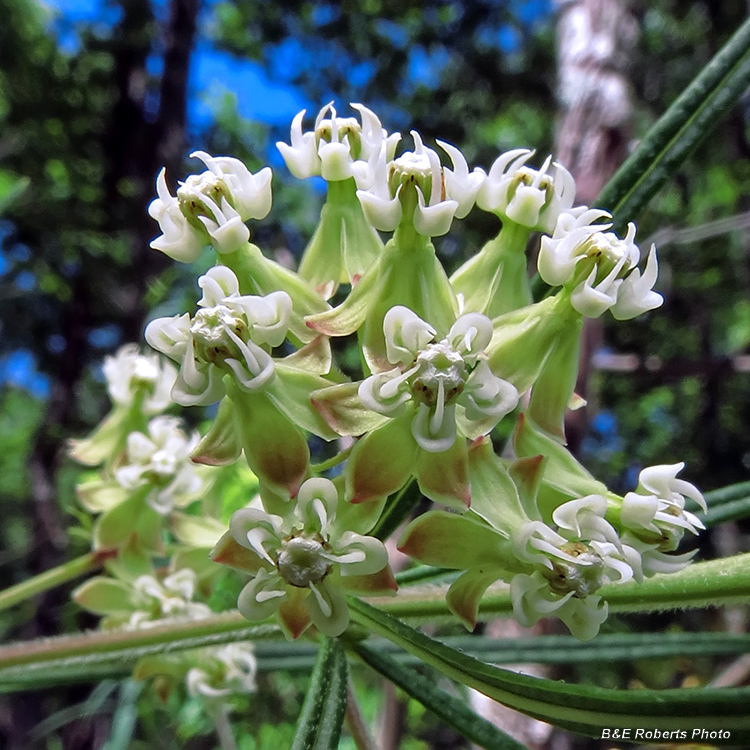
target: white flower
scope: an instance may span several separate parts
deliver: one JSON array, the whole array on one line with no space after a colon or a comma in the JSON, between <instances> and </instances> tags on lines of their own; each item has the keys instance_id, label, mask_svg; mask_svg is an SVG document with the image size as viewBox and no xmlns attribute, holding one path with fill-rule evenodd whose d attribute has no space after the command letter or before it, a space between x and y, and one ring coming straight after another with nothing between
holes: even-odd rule
<instances>
[{"instance_id":1,"label":"white flower","mask_svg":"<svg viewBox=\"0 0 750 750\"><path fill-rule=\"evenodd\" d=\"M257 661L254 655L252 645L248 643L233 643L214 649L205 649L201 651L199 659L202 666L191 668L186 675L186 682L189 694L194 697L200 696L210 700L222 699L232 695L255 692L257 688L255 680L257 669Z\"/></svg>"},{"instance_id":2,"label":"white flower","mask_svg":"<svg viewBox=\"0 0 750 750\"><path fill-rule=\"evenodd\" d=\"M636 227L630 222L626 236L622 239L612 232L606 231L612 224L593 223L611 216L602 210L580 208L560 215L553 236L542 238L538 262L539 273L546 282L552 286L563 284L571 288L571 305L586 317L597 318L609 308L617 319L628 319L661 305L664 299L652 289L658 275L658 265L654 246L652 246L643 276L636 267L640 259L640 250L634 242Z\"/></svg>"},{"instance_id":3,"label":"white flower","mask_svg":"<svg viewBox=\"0 0 750 750\"><path fill-rule=\"evenodd\" d=\"M117 406L130 407L137 397L141 397L140 408L143 413L150 416L164 411L171 404L170 393L177 375L177 370L170 362L163 360L156 354L141 354L136 344L129 344L120 348L115 355L104 357L103 372L107 381L107 388L112 400Z\"/></svg>"},{"instance_id":4,"label":"white flower","mask_svg":"<svg viewBox=\"0 0 750 750\"><path fill-rule=\"evenodd\" d=\"M398 366L389 371L372 375L360 384L359 395L364 407L388 416L396 416L409 401L415 404L416 412L412 425L412 434L420 447L429 452L441 452L450 448L456 440L456 407L461 406L462 431L473 439L487 433L517 405L518 393L510 383L494 376L485 361L479 361L492 336L492 322L485 316L474 312L459 317L443 341L432 343L436 334L433 328L405 306L395 306L386 313L383 325L388 361Z\"/></svg>"},{"instance_id":5,"label":"white flower","mask_svg":"<svg viewBox=\"0 0 750 750\"><path fill-rule=\"evenodd\" d=\"M151 202L148 208L149 215L159 223L162 234L150 243L151 247L164 253L173 259L182 262L191 262L197 260L206 242L205 236L195 227L190 224L181 210L178 199L170 194L165 179L166 171L163 167L158 176L156 183L158 198Z\"/></svg>"},{"instance_id":6,"label":"white flower","mask_svg":"<svg viewBox=\"0 0 750 750\"><path fill-rule=\"evenodd\" d=\"M249 231L244 222L249 219L262 219L269 213L272 201L271 183L272 175L270 168L266 167L253 175L240 160L230 157L213 157L202 151L196 151L190 156L200 159L208 169L201 174L191 175L179 185L176 198L170 194L166 184L164 168L159 174L157 181L158 198L149 205L149 214L159 222L163 235L152 241L151 246L182 262L197 260L203 247L210 239L218 253L234 252L249 239Z\"/></svg>"},{"instance_id":7,"label":"white flower","mask_svg":"<svg viewBox=\"0 0 750 750\"><path fill-rule=\"evenodd\" d=\"M655 543L661 552L671 551L677 548L685 530L697 535L705 527L696 515L685 509L685 497L693 499L705 512L707 508L704 497L695 486L684 480L677 479L677 475L684 467L684 462L673 465L661 465L647 468L641 471L637 491L627 493L623 499L620 513L621 523L634 535L649 543Z\"/></svg>"},{"instance_id":8,"label":"white flower","mask_svg":"<svg viewBox=\"0 0 750 750\"><path fill-rule=\"evenodd\" d=\"M561 165L548 157L538 171L524 165L535 153L526 149L515 149L499 156L493 164L477 196L477 204L481 209L495 213L527 228L552 232L560 213L571 208L575 197L575 185L572 175ZM554 167L554 174L550 173L550 166Z\"/></svg>"},{"instance_id":9,"label":"white flower","mask_svg":"<svg viewBox=\"0 0 750 750\"><path fill-rule=\"evenodd\" d=\"M400 137L399 133L388 136L375 113L360 104L351 104L352 108L360 112L361 124L354 118L338 117L333 104L329 103L318 112L313 131L303 132L302 125L306 109L295 115L291 128L291 145L278 141L277 146L292 174L301 180L318 174L328 181L338 181L355 177L360 184L368 185L371 180L369 173L382 149L391 154Z\"/></svg>"},{"instance_id":10,"label":"white flower","mask_svg":"<svg viewBox=\"0 0 750 750\"><path fill-rule=\"evenodd\" d=\"M205 197L211 193L223 196L244 222L250 219L260 220L268 216L272 203L272 192L271 188L272 172L269 167L265 167L255 174L251 173L242 161L236 158L223 156L213 157L201 150L191 153L191 158L197 158L204 162L209 171L197 176L189 177L178 191L178 197L181 197L181 191L185 190L187 195L195 191Z\"/></svg>"},{"instance_id":11,"label":"white flower","mask_svg":"<svg viewBox=\"0 0 750 750\"><path fill-rule=\"evenodd\" d=\"M330 480L323 478L310 478L301 485L292 513L286 519L257 508L245 508L235 512L230 521L230 532L236 542L251 551L258 557L261 567L239 596L238 609L250 621L264 620L306 589L303 605L316 627L331 637L339 636L348 624L349 618L347 605L338 578L350 576L364 576L379 572L387 565L387 552L382 542L374 538L336 527L336 516L339 502L337 489Z\"/></svg>"},{"instance_id":12,"label":"white flower","mask_svg":"<svg viewBox=\"0 0 750 750\"><path fill-rule=\"evenodd\" d=\"M536 571L530 575L521 573L515 575L511 580L510 592L514 617L523 626L530 627L543 617L554 615L563 621L574 636L582 640L590 640L597 635L600 627L608 615L608 605L598 596L593 595L577 599L571 591L561 596L551 591L546 580L540 572Z\"/></svg>"},{"instance_id":13,"label":"white flower","mask_svg":"<svg viewBox=\"0 0 750 750\"><path fill-rule=\"evenodd\" d=\"M441 236L448 232L454 217L460 213L465 216L473 203L477 178L475 173L469 175L463 158L453 146L448 152L453 161L455 170L449 179L452 195L445 190L443 172L438 154L432 149L425 147L419 134L415 131L410 131L415 145L414 152L407 152L390 161L386 152L382 150L370 173L373 178L371 187L364 188L361 184L357 194L368 221L376 228L382 231L394 231L401 221L404 204L414 213L408 219L413 220L415 229L421 234L427 236Z\"/></svg>"},{"instance_id":14,"label":"white flower","mask_svg":"<svg viewBox=\"0 0 750 750\"><path fill-rule=\"evenodd\" d=\"M195 432L189 439L180 427L179 419L160 415L148 423L148 435L138 432L132 432L127 436L125 464L115 470L115 477L119 484L129 490L134 490L147 485L153 486L145 501L160 515L167 515L175 505L182 506L193 500L202 487L202 481L196 472L195 466L189 458L199 441L199 435Z\"/></svg>"},{"instance_id":15,"label":"white flower","mask_svg":"<svg viewBox=\"0 0 750 750\"><path fill-rule=\"evenodd\" d=\"M233 272L225 266L216 266L208 271L198 282L203 292L198 311L192 318L187 314L154 320L146 328L145 336L150 345L182 364L171 397L181 405L209 404L221 399L226 390L221 378L228 373L234 376L240 388L249 392L260 390L273 378L275 371L272 357L266 349L280 345L287 334L292 307L291 299L286 292L278 291L262 297L239 294L239 284Z\"/></svg>"},{"instance_id":16,"label":"white flower","mask_svg":"<svg viewBox=\"0 0 750 750\"><path fill-rule=\"evenodd\" d=\"M458 202L458 207L455 214L456 218L461 219L466 216L474 205L479 191L486 179L486 173L479 167L469 173L467 161L459 149L449 143L438 140L437 144L450 156L453 166L453 170L444 168L443 173L447 197Z\"/></svg>"},{"instance_id":17,"label":"white flower","mask_svg":"<svg viewBox=\"0 0 750 750\"><path fill-rule=\"evenodd\" d=\"M137 578L133 584L136 609L131 615L124 627L128 630L149 628L173 620L191 620L204 619L213 613L206 604L191 601L195 594L197 580L195 572L188 568L183 568L167 576L161 581L150 575L143 575Z\"/></svg>"}]
</instances>

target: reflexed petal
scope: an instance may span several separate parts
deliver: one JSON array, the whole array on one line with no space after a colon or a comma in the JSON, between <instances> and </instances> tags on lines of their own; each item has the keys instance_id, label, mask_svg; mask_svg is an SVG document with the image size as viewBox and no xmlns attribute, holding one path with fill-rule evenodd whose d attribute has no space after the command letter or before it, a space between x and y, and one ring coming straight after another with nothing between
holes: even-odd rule
<instances>
[{"instance_id":1,"label":"reflexed petal","mask_svg":"<svg viewBox=\"0 0 750 750\"><path fill-rule=\"evenodd\" d=\"M107 615L130 612L135 608L134 593L130 585L122 581L101 576L97 576L88 580L73 591L72 597L80 606L95 614L102 615Z\"/></svg>"},{"instance_id":2,"label":"reflexed petal","mask_svg":"<svg viewBox=\"0 0 750 750\"><path fill-rule=\"evenodd\" d=\"M459 617L468 630L473 630L476 624L478 611L481 599L488 587L498 579L504 577L505 572L495 566L487 566L483 568L473 568L464 572L451 585L446 596L446 601L450 610Z\"/></svg>"},{"instance_id":3,"label":"reflexed petal","mask_svg":"<svg viewBox=\"0 0 750 750\"><path fill-rule=\"evenodd\" d=\"M429 511L410 523L399 543L399 550L420 562L438 567L458 569L483 568L488 567L513 570L519 567L506 537L485 523L467 516L443 511Z\"/></svg>"},{"instance_id":4,"label":"reflexed petal","mask_svg":"<svg viewBox=\"0 0 750 750\"><path fill-rule=\"evenodd\" d=\"M344 436L356 436L376 430L387 422L388 418L364 406L359 394L360 383L342 383L313 391L310 395L311 402L320 413L328 425L338 434Z\"/></svg>"},{"instance_id":5,"label":"reflexed petal","mask_svg":"<svg viewBox=\"0 0 750 750\"><path fill-rule=\"evenodd\" d=\"M257 554L247 547L239 544L228 530L218 541L209 554L210 559L217 563L251 574L257 573L266 563L261 561Z\"/></svg>"},{"instance_id":6,"label":"reflexed petal","mask_svg":"<svg viewBox=\"0 0 750 750\"><path fill-rule=\"evenodd\" d=\"M309 458L309 448L303 432L277 409L264 393L246 393L233 386L230 394L235 410L235 429L243 447L248 464L258 478L272 487L286 492L292 497L296 496L298 489L308 470Z\"/></svg>"},{"instance_id":7,"label":"reflexed petal","mask_svg":"<svg viewBox=\"0 0 750 750\"><path fill-rule=\"evenodd\" d=\"M618 291L617 300L611 310L613 316L619 320L628 320L644 312L660 307L663 303L663 297L652 289L658 276L658 263L654 246L652 245L644 272L642 277L638 269L634 269L624 280Z\"/></svg>"},{"instance_id":8,"label":"reflexed petal","mask_svg":"<svg viewBox=\"0 0 750 750\"><path fill-rule=\"evenodd\" d=\"M383 426L359 439L350 456L346 473L346 500L355 503L383 498L401 489L413 474L417 449L411 434L410 425L410 414L392 420Z\"/></svg>"},{"instance_id":9,"label":"reflexed petal","mask_svg":"<svg viewBox=\"0 0 750 750\"><path fill-rule=\"evenodd\" d=\"M523 507L515 484L502 461L494 452L491 440L486 438L479 442L471 445L468 452L468 468L471 485L471 510L483 518L500 533L508 537L517 529L525 525L529 519Z\"/></svg>"},{"instance_id":10,"label":"reflexed petal","mask_svg":"<svg viewBox=\"0 0 750 750\"><path fill-rule=\"evenodd\" d=\"M237 436L234 423L233 408L231 400L225 397L219 403L218 411L211 424L208 431L191 454L191 459L196 463L214 466L224 466L234 463L240 455L242 449Z\"/></svg>"},{"instance_id":11,"label":"reflexed petal","mask_svg":"<svg viewBox=\"0 0 750 750\"><path fill-rule=\"evenodd\" d=\"M279 621L283 631L290 639L296 639L305 632L311 621L308 604L312 596L308 590L290 586L286 588L287 596L280 604L278 612Z\"/></svg>"},{"instance_id":12,"label":"reflexed petal","mask_svg":"<svg viewBox=\"0 0 750 750\"><path fill-rule=\"evenodd\" d=\"M471 500L471 493L468 474L468 465L466 441L459 437L448 450L437 453L420 450L417 456L416 475L420 490L425 495L435 502L441 503L462 510L470 506Z\"/></svg>"}]
</instances>

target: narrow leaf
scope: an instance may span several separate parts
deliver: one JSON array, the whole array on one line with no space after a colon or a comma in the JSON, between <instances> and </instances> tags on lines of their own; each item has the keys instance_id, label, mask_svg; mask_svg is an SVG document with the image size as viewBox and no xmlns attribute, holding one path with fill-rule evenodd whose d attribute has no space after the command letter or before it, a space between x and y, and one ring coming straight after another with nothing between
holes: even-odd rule
<instances>
[{"instance_id":1,"label":"narrow leaf","mask_svg":"<svg viewBox=\"0 0 750 750\"><path fill-rule=\"evenodd\" d=\"M321 643L310 684L305 699L291 750L337 750L347 702L347 667L345 654L339 642L335 639L325 638Z\"/></svg>"},{"instance_id":2,"label":"narrow leaf","mask_svg":"<svg viewBox=\"0 0 750 750\"><path fill-rule=\"evenodd\" d=\"M747 20L655 124L605 187L595 204L612 212L615 217L615 229L622 230L627 220L635 217L677 169L680 165L711 132L716 124L737 101L746 89L750 78L750 20Z\"/></svg>"},{"instance_id":3,"label":"narrow leaf","mask_svg":"<svg viewBox=\"0 0 750 750\"><path fill-rule=\"evenodd\" d=\"M352 648L365 663L388 679L455 729L462 735L485 750L527 750L525 746L503 732L488 721L471 711L465 703L436 686L432 680L409 668L401 665L391 657L385 655L380 651L360 643Z\"/></svg>"},{"instance_id":4,"label":"narrow leaf","mask_svg":"<svg viewBox=\"0 0 750 750\"><path fill-rule=\"evenodd\" d=\"M730 732L731 740L718 740L728 745L750 740L750 715L747 711L750 688L726 689L620 690L560 682L527 676L486 664L430 638L362 601L351 599L349 603L352 618L372 631L389 639L447 676L523 713L569 730L600 738L602 728L624 728L633 727L666 730L702 728L711 731L723 730Z\"/></svg>"}]
</instances>

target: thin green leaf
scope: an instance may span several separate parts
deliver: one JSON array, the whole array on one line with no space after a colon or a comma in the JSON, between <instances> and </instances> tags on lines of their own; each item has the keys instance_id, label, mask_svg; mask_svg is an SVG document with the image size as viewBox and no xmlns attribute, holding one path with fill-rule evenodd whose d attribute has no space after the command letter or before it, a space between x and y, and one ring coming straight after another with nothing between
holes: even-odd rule
<instances>
[{"instance_id":1,"label":"thin green leaf","mask_svg":"<svg viewBox=\"0 0 750 750\"><path fill-rule=\"evenodd\" d=\"M750 516L750 495L738 499L724 502L717 506L709 506L707 513L699 513L699 517L708 528L728 521L736 520Z\"/></svg>"},{"instance_id":2,"label":"thin green leaf","mask_svg":"<svg viewBox=\"0 0 750 750\"><path fill-rule=\"evenodd\" d=\"M430 679L411 669L403 666L382 652L359 642L352 647L364 662L396 685L465 737L485 750L527 750L525 746L503 732L492 724L469 709L465 703L436 686Z\"/></svg>"},{"instance_id":3,"label":"thin green leaf","mask_svg":"<svg viewBox=\"0 0 750 750\"><path fill-rule=\"evenodd\" d=\"M444 674L514 709L569 730L596 737L600 737L602 728L633 728L688 731L698 727L712 731L724 730L731 732L731 740L718 740L728 745L750 740L750 715L747 710L750 688L728 689L618 690L571 684L530 677L486 664L430 638L362 601L351 598L349 605L353 619L370 630L389 639Z\"/></svg>"},{"instance_id":4,"label":"thin green leaf","mask_svg":"<svg viewBox=\"0 0 750 750\"><path fill-rule=\"evenodd\" d=\"M343 649L337 640L328 638L322 641L298 724L293 744L291 750L337 750L346 708L347 696L347 668L346 659Z\"/></svg>"},{"instance_id":5,"label":"thin green leaf","mask_svg":"<svg viewBox=\"0 0 750 750\"><path fill-rule=\"evenodd\" d=\"M113 718L110 736L101 750L128 750L132 745L132 741L138 718L137 701L144 688L144 683L129 680L123 683L120 693L119 704Z\"/></svg>"},{"instance_id":6,"label":"thin green leaf","mask_svg":"<svg viewBox=\"0 0 750 750\"><path fill-rule=\"evenodd\" d=\"M655 124L605 187L595 204L611 211L615 217L615 229L619 231L644 207L681 164L712 131L716 124L739 99L747 87L750 76L750 20L747 20Z\"/></svg>"},{"instance_id":7,"label":"thin green leaf","mask_svg":"<svg viewBox=\"0 0 750 750\"><path fill-rule=\"evenodd\" d=\"M750 495L750 482L742 482L710 491L704 494L705 499L709 507L714 507L730 501L745 497ZM693 507L698 507L696 503ZM689 502L694 503L694 501Z\"/></svg>"}]
</instances>

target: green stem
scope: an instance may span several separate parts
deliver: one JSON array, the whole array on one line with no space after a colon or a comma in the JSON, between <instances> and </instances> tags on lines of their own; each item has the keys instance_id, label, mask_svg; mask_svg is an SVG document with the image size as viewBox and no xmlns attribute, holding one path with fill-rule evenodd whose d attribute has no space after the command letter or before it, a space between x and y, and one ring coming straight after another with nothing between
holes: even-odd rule
<instances>
[{"instance_id":1,"label":"green stem","mask_svg":"<svg viewBox=\"0 0 750 750\"><path fill-rule=\"evenodd\" d=\"M278 627L271 624L249 625L236 610L202 620L171 623L141 631L105 631L12 644L0 648L0 680L12 676L17 669L44 669L60 663L84 662L91 664L158 653L240 641L260 639L278 635ZM702 608L750 602L750 552L732 557L694 564L675 574L655 576L641 583L604 586L599 592L609 604L612 612L643 612L682 608ZM430 620L454 618L445 601L448 586L431 585L427 587L414 586L402 591L395 597L370 597L367 602L396 617ZM493 585L487 592L479 609L483 619L512 614L512 606L507 585Z\"/></svg>"},{"instance_id":2,"label":"green stem","mask_svg":"<svg viewBox=\"0 0 750 750\"><path fill-rule=\"evenodd\" d=\"M354 445L351 446L341 451L332 457L316 464L311 464L310 468L313 473L319 474L337 465L346 460L353 449Z\"/></svg>"},{"instance_id":3,"label":"green stem","mask_svg":"<svg viewBox=\"0 0 750 750\"><path fill-rule=\"evenodd\" d=\"M739 555L691 565L677 573L657 575L640 583L632 581L625 584L604 586L598 592L609 604L611 612L644 612L668 610L678 608L701 608L750 603L750 576L746 573L750 566L750 552ZM444 599L448 586L431 585L427 587L414 586L400 592L397 597L372 597L368 602L397 617L427 619L445 618L451 614ZM484 619L511 614L513 609L507 584L492 585L480 604L479 615Z\"/></svg>"},{"instance_id":4,"label":"green stem","mask_svg":"<svg viewBox=\"0 0 750 750\"><path fill-rule=\"evenodd\" d=\"M8 588L0 592L0 611L10 608L36 595L68 582L100 568L105 560L116 556L116 551L108 550L88 553Z\"/></svg>"}]
</instances>

